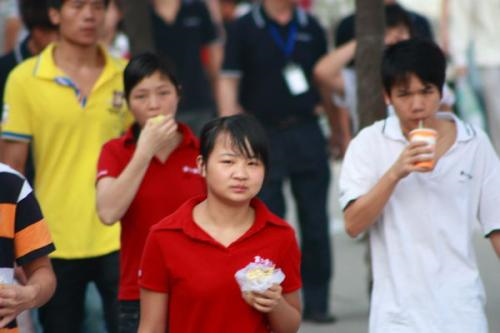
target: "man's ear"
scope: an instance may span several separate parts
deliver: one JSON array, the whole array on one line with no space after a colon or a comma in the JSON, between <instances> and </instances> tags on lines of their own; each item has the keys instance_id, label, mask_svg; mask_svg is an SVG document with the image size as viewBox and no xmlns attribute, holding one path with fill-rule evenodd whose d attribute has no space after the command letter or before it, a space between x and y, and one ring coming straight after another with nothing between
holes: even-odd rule
<instances>
[{"instance_id":1,"label":"man's ear","mask_svg":"<svg viewBox=\"0 0 500 333\"><path fill-rule=\"evenodd\" d=\"M51 22L51 23L58 26L60 23L60 13L58 9L54 8L49 8L48 12L49 18Z\"/></svg>"},{"instance_id":2,"label":"man's ear","mask_svg":"<svg viewBox=\"0 0 500 333\"><path fill-rule=\"evenodd\" d=\"M392 104L391 99L388 93L384 90L384 100L387 106Z\"/></svg>"},{"instance_id":3,"label":"man's ear","mask_svg":"<svg viewBox=\"0 0 500 333\"><path fill-rule=\"evenodd\" d=\"M203 177L207 176L206 175L206 168L205 164L201 155L198 155L196 159L197 166L200 174Z\"/></svg>"}]
</instances>

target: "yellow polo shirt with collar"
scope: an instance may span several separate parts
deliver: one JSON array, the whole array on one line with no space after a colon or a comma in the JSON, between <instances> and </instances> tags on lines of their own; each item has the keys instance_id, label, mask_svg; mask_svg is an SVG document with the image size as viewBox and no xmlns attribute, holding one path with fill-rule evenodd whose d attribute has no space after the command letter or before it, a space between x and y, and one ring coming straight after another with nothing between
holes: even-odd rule
<instances>
[{"instance_id":1,"label":"yellow polo shirt with collar","mask_svg":"<svg viewBox=\"0 0 500 333\"><path fill-rule=\"evenodd\" d=\"M119 225L104 226L97 217L95 184L97 161L103 144L109 140L119 136L130 123L130 117L123 95L123 70L126 64L123 60L114 59L102 48L101 52L105 55L105 66L88 97L80 96L78 89L54 63L53 52L56 45L51 43L39 56L29 59L18 66L12 71L7 81L4 100L4 117L2 123L2 137L7 140L31 142L36 173L34 188L54 240L56 251L51 254L53 258L73 259L86 258L104 255L119 249Z\"/></svg>"}]
</instances>

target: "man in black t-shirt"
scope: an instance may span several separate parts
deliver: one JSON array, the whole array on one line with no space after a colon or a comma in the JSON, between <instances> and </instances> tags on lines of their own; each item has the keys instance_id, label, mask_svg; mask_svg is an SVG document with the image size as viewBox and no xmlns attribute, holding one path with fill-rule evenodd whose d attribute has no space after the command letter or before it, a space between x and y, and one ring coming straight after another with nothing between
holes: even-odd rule
<instances>
[{"instance_id":1,"label":"man in black t-shirt","mask_svg":"<svg viewBox=\"0 0 500 333\"><path fill-rule=\"evenodd\" d=\"M180 121L189 125L195 134L199 134L203 125L215 115L214 93L222 54L222 45L219 31L213 21L203 1L199 0L178 0L172 1L154 0L151 12L151 18L154 44L157 51L168 58L173 64L182 87L182 95L177 116Z\"/></svg>"},{"instance_id":2,"label":"man in black t-shirt","mask_svg":"<svg viewBox=\"0 0 500 333\"><path fill-rule=\"evenodd\" d=\"M314 109L320 98L313 84L311 72L315 63L326 51L326 39L323 31L315 19L296 6L294 1L263 0L262 4L255 5L251 12L237 20L229 26L220 81L218 102L221 116L244 112L253 114L266 128L271 144L270 170L260 196L274 214L284 217L286 208L283 193L283 182L289 179L297 206L301 234L303 291L304 295L304 319L319 322L331 322L335 319L328 312L329 285L331 274L331 259L327 209L326 203L330 177L326 141L320 129Z\"/></svg>"}]
</instances>

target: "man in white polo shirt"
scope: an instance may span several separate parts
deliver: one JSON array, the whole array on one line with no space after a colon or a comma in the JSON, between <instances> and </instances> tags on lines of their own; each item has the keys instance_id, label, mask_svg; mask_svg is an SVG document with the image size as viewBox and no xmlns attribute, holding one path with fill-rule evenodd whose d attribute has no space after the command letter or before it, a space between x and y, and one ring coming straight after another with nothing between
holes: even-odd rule
<instances>
[{"instance_id":1,"label":"man in white polo shirt","mask_svg":"<svg viewBox=\"0 0 500 333\"><path fill-rule=\"evenodd\" d=\"M500 257L500 162L484 132L463 122L450 113L437 113L444 83L446 61L440 49L430 41L408 40L389 47L384 54L382 72L386 101L394 107L396 114L365 128L350 144L345 157L340 179L341 199L347 232L354 237L365 231L369 230L372 251L374 283L370 315L370 333L403 332L450 333L463 332L488 333L488 328L484 310L485 295L477 267L472 241L474 226L478 219L483 234L490 239L496 252ZM423 143L408 142L408 133L422 124L437 131L437 141L434 148ZM418 166L416 163L430 159L436 161L432 167Z\"/></svg>"}]
</instances>

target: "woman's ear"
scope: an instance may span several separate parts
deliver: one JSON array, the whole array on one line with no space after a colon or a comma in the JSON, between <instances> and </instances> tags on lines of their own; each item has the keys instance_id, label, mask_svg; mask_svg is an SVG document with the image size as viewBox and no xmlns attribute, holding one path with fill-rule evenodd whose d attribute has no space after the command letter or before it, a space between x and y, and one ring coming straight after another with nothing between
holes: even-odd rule
<instances>
[{"instance_id":1,"label":"woman's ear","mask_svg":"<svg viewBox=\"0 0 500 333\"><path fill-rule=\"evenodd\" d=\"M205 164L201 155L198 155L196 159L196 163L197 163L198 170L201 176L204 177L206 176L206 168Z\"/></svg>"}]
</instances>

